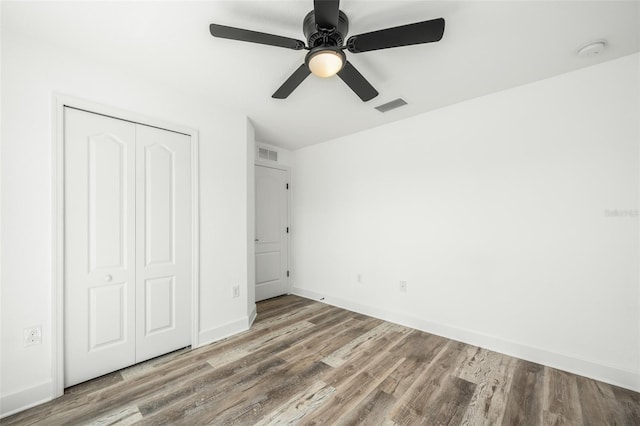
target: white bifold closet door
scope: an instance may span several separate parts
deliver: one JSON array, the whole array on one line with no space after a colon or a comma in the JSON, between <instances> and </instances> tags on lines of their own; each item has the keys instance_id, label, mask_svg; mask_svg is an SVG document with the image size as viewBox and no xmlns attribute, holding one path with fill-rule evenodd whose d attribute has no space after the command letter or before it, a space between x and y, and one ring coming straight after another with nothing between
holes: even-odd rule
<instances>
[{"instance_id":1,"label":"white bifold closet door","mask_svg":"<svg viewBox=\"0 0 640 426\"><path fill-rule=\"evenodd\" d=\"M190 345L191 254L191 181L190 136L70 108L65 108L65 170L65 275L64 298L65 386L70 386L183 347Z\"/></svg>"}]
</instances>

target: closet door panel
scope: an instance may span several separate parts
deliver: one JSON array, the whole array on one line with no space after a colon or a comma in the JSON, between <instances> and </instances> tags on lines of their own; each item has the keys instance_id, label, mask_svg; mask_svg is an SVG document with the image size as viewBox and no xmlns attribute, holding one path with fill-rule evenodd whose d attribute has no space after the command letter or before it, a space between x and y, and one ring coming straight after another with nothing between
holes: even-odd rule
<instances>
[{"instance_id":1,"label":"closet door panel","mask_svg":"<svg viewBox=\"0 0 640 426\"><path fill-rule=\"evenodd\" d=\"M65 279L64 286L65 386L69 386L130 365L135 362L135 172L135 125L128 122L66 107L64 113L65 148Z\"/></svg>"},{"instance_id":2,"label":"closet door panel","mask_svg":"<svg viewBox=\"0 0 640 426\"><path fill-rule=\"evenodd\" d=\"M191 190L190 136L137 124L137 154L136 181L137 193L136 230L137 251L136 286L137 343L136 348L136 363L185 346L190 344L191 252Z\"/></svg>"}]
</instances>

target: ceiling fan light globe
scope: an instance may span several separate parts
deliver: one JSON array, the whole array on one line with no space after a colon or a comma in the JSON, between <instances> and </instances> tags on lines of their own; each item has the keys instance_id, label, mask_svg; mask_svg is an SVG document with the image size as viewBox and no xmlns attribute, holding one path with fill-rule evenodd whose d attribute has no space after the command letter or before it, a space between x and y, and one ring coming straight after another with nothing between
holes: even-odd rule
<instances>
[{"instance_id":1,"label":"ceiling fan light globe","mask_svg":"<svg viewBox=\"0 0 640 426\"><path fill-rule=\"evenodd\" d=\"M313 54L309 57L308 64L309 70L315 75L319 77L326 78L334 76L343 68L345 62L344 53L332 50L323 50Z\"/></svg>"}]
</instances>

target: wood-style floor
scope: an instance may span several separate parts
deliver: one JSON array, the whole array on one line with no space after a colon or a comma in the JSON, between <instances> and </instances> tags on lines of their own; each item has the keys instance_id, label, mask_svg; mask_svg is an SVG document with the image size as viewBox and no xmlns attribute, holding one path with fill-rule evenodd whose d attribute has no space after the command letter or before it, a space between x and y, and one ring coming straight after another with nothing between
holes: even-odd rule
<instances>
[{"instance_id":1,"label":"wood-style floor","mask_svg":"<svg viewBox=\"0 0 640 426\"><path fill-rule=\"evenodd\" d=\"M211 424L303 424L430 425L451 424L556 425L640 425L640 394L596 381L298 297L286 296L258 303L258 319L250 330L234 337L194 350L185 349L67 389L61 398L1 420L5 425L24 424L66 425L79 424L181 424L188 425Z\"/></svg>"}]
</instances>

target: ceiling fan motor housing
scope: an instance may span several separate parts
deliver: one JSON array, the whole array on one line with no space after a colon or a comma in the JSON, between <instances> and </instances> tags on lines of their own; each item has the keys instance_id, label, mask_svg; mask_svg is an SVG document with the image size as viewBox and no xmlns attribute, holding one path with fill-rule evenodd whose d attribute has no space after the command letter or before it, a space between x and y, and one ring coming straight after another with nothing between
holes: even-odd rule
<instances>
[{"instance_id":1,"label":"ceiling fan motor housing","mask_svg":"<svg viewBox=\"0 0 640 426\"><path fill-rule=\"evenodd\" d=\"M305 17L303 23L303 32L307 40L309 48L327 45L332 46L343 46L344 40L348 32L348 19L345 13L339 10L337 29L326 29L327 31L323 31L316 26L314 11L312 9Z\"/></svg>"}]
</instances>

